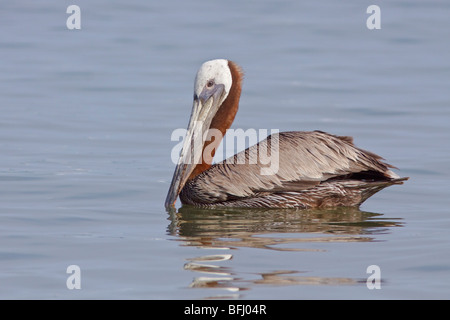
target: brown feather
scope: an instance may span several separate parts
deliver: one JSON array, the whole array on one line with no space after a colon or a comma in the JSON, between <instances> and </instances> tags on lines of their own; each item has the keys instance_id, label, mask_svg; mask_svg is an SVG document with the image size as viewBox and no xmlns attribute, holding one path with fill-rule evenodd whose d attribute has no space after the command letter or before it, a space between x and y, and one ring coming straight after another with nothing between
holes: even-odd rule
<instances>
[{"instance_id":1,"label":"brown feather","mask_svg":"<svg viewBox=\"0 0 450 320\"><path fill-rule=\"evenodd\" d=\"M343 187L352 188L354 200L349 201L349 195L344 197L349 205L367 199L362 193L367 193L369 189L378 191L387 186L396 183L397 176L389 170L389 165L381 161L381 157L372 153L357 148L346 139L318 131L312 132L283 132L276 136L272 136L224 161L214 165L187 184L180 195L182 202L198 205L236 205L241 206L247 203L267 203L264 199L281 199L284 193L291 202L295 192L302 203L297 205L302 207L309 196L317 206L314 195L320 190L330 192L334 186L333 198L340 194L344 194ZM270 145L271 139L278 139L279 147L279 170L273 175L261 175L260 170L264 165L259 161L253 164L249 163L250 155L258 153L261 146ZM246 160L245 164L240 164L236 161L243 154ZM330 201L321 200L321 205ZM365 185L368 189L363 191ZM325 198L327 194L321 194Z\"/></svg>"}]
</instances>

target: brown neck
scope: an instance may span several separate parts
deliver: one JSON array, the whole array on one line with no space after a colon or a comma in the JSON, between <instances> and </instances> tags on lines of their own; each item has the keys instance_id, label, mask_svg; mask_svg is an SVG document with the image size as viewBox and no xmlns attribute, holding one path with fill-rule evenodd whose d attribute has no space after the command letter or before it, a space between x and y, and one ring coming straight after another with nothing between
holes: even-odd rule
<instances>
[{"instance_id":1,"label":"brown neck","mask_svg":"<svg viewBox=\"0 0 450 320\"><path fill-rule=\"evenodd\" d=\"M241 92L243 73L240 67L232 61L228 61L228 65L230 69L232 77L232 85L229 94L222 104L211 122L210 129L218 129L221 133L220 137L213 136L210 141L206 141L203 147L202 156L202 162L195 167L188 180L194 179L197 175L210 168L215 152L226 132L226 130L230 128L233 122L238 109L240 96ZM205 148L207 153L205 155Z\"/></svg>"}]
</instances>

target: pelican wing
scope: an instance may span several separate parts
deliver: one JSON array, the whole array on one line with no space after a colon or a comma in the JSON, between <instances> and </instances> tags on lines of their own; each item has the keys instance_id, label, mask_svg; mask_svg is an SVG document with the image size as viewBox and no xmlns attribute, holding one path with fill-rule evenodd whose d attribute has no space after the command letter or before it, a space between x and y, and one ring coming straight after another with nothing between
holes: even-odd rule
<instances>
[{"instance_id":1,"label":"pelican wing","mask_svg":"<svg viewBox=\"0 0 450 320\"><path fill-rule=\"evenodd\" d=\"M191 184L190 196L195 200L210 203L220 202L252 197L265 192L278 193L300 191L312 188L327 180L348 177L362 172L380 177L384 177L388 180L399 177L389 169L391 166L383 162L381 157L372 153L355 147L351 138L332 135L319 131L311 132L284 132L273 135L253 146L213 166L195 178L195 184Z\"/></svg>"}]
</instances>

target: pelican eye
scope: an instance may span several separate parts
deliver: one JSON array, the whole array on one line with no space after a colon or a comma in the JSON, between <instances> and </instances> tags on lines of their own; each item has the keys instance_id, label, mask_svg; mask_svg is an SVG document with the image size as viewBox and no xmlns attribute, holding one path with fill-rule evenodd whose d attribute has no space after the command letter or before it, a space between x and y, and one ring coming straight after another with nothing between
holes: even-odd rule
<instances>
[{"instance_id":1,"label":"pelican eye","mask_svg":"<svg viewBox=\"0 0 450 320\"><path fill-rule=\"evenodd\" d=\"M214 80L209 80L206 85L207 88L212 88L213 87L215 83Z\"/></svg>"}]
</instances>

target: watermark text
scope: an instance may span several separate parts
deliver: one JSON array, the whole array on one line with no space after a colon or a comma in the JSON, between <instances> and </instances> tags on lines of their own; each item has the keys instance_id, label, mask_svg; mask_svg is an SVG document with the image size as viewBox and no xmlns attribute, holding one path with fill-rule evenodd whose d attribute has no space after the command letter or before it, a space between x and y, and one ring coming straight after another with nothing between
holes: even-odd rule
<instances>
[{"instance_id":1,"label":"watermark text","mask_svg":"<svg viewBox=\"0 0 450 320\"><path fill-rule=\"evenodd\" d=\"M172 148L171 155L171 159L174 164L179 163L179 158L186 138L191 140L187 150L183 150L183 159L180 161L185 164L198 164L203 163L212 164L214 158L224 160L229 164L259 164L261 175L272 175L277 173L279 168L279 129L249 129L245 130L241 129L228 129L224 138L221 131L213 128L206 131L202 137L195 133L188 137L188 133L186 129L179 128L173 131L171 137L171 141L180 141ZM270 138L263 140L262 139L268 137L270 132ZM245 152L239 152L247 149L249 149Z\"/></svg>"}]
</instances>

